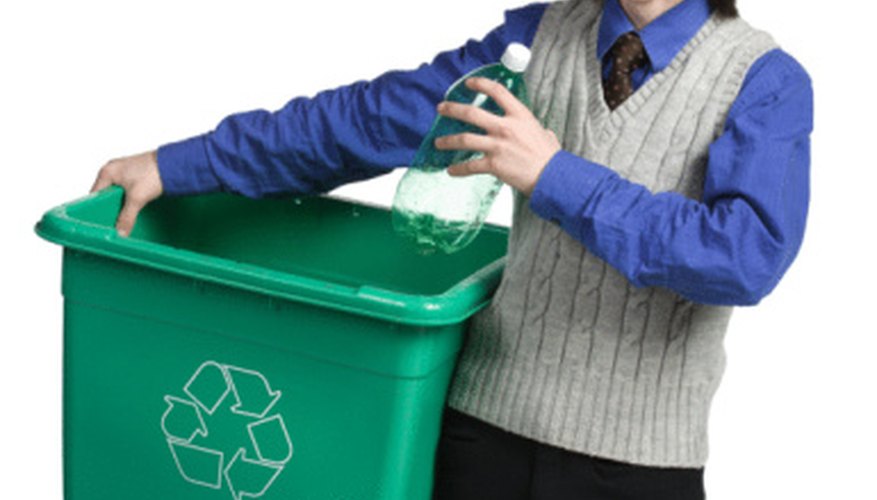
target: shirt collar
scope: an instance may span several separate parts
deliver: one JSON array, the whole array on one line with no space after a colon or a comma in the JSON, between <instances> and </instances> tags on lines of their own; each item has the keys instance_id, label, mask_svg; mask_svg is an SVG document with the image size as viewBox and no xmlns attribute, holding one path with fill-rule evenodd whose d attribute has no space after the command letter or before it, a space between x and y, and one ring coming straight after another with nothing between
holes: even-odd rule
<instances>
[{"instance_id":1,"label":"shirt collar","mask_svg":"<svg viewBox=\"0 0 877 500\"><path fill-rule=\"evenodd\" d=\"M598 36L597 47L598 55L601 61L620 36L634 30L640 35L654 72L659 72L669 65L678 52L690 41L710 16L709 0L685 0L660 16L642 29L637 31L624 12L618 0L605 0L604 9Z\"/></svg>"}]
</instances>

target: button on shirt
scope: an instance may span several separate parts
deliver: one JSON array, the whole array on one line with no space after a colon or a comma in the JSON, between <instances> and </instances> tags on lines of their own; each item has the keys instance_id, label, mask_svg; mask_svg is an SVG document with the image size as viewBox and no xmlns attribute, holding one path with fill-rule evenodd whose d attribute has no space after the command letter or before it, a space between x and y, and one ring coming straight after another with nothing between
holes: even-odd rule
<instances>
[{"instance_id":1,"label":"button on shirt","mask_svg":"<svg viewBox=\"0 0 877 500\"><path fill-rule=\"evenodd\" d=\"M798 252L803 236L809 198L810 135L813 117L812 85L806 71L790 56L778 48L764 55L750 69L728 115L723 133L711 144L702 200L692 200L674 192L655 193L626 180L607 167L562 150L547 163L528 202L532 211L541 217L554 222L638 286L667 287L696 302L724 305L755 304L773 289ZM388 72L373 80L358 82L306 98L296 98L275 112L260 110L228 116L212 132L158 148L159 169L166 195L178 195L223 190L256 197L285 193L301 195L323 193L345 183L380 176L399 166L409 165L435 117L435 107L449 85L474 68L497 61L508 43L517 42L530 47L547 4L542 2L506 12L504 23L479 41L471 40L459 49L444 52L414 70ZM635 90L666 66L709 18L708 0L685 0L639 31L649 62L632 76ZM595 53L604 63L603 71L608 73L606 54L619 36L634 29L616 0L606 0ZM613 246L604 245L600 228L611 228ZM756 283L743 276L767 276Z\"/></svg>"}]
</instances>

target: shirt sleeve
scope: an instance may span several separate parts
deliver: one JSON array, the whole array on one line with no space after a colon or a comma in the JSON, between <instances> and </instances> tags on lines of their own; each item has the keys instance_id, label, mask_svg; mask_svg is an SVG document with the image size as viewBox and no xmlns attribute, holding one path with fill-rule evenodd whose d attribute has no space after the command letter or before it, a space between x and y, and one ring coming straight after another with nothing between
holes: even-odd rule
<instances>
[{"instance_id":1,"label":"shirt sleeve","mask_svg":"<svg viewBox=\"0 0 877 500\"><path fill-rule=\"evenodd\" d=\"M555 221L590 250L624 274L636 286L656 286L670 288L692 301L720 305L753 305L772 291L797 254L803 239L809 201L810 135L813 125L813 95L810 77L792 57L778 49L765 54L752 67L729 113L723 133L711 144L702 200L693 200L675 192L653 193L643 186L627 181L606 167L561 150L547 164L531 195L530 207L538 216Z\"/></svg>"},{"instance_id":2,"label":"shirt sleeve","mask_svg":"<svg viewBox=\"0 0 877 500\"><path fill-rule=\"evenodd\" d=\"M211 132L158 148L158 165L165 193L171 195L192 194L223 190L254 197L282 194L315 194L329 191L342 184L385 174L396 167L408 165L436 115L435 108L449 85L466 73L480 66L498 61L508 42L531 44L546 4L533 4L505 12L504 23L480 40L470 40L460 48L438 54L431 62L412 70L389 71L370 81L361 81L306 97L294 98L278 111L255 110L228 116Z\"/></svg>"}]
</instances>

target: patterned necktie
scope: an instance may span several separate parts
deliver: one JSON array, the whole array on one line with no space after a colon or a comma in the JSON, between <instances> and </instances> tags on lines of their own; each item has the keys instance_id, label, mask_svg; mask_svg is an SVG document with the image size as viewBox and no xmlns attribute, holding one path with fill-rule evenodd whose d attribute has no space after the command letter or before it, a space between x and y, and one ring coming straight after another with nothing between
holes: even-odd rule
<instances>
[{"instance_id":1,"label":"patterned necktie","mask_svg":"<svg viewBox=\"0 0 877 500\"><path fill-rule=\"evenodd\" d=\"M636 33L631 31L619 37L609 52L612 64L608 77L604 83L604 97L607 104L612 111L633 94L632 75L633 71L646 65L647 58L643 44L640 38Z\"/></svg>"}]
</instances>

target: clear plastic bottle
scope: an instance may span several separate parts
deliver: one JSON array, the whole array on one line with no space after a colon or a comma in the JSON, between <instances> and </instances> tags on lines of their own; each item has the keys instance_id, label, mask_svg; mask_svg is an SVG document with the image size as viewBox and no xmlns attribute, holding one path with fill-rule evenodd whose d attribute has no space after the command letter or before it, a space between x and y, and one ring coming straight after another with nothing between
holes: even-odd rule
<instances>
[{"instance_id":1,"label":"clear plastic bottle","mask_svg":"<svg viewBox=\"0 0 877 500\"><path fill-rule=\"evenodd\" d=\"M395 230L415 244L420 254L430 254L438 250L450 254L467 246L479 232L502 185L499 179L489 174L479 174L462 177L451 177L446 171L447 166L479 158L481 153L473 151L437 150L434 145L435 138L466 132L485 133L482 129L457 120L438 115L420 146L413 163L398 184L393 204L392 217ZM445 100L474 105L498 115L505 114L491 98L467 88L465 81L472 77L484 77L501 83L524 104L529 105L523 74L530 58L530 51L524 45L512 43L506 49L499 63L484 66L469 73L453 84L446 93Z\"/></svg>"}]
</instances>

